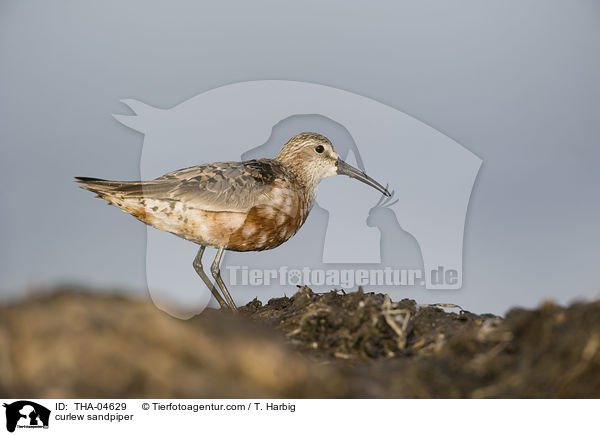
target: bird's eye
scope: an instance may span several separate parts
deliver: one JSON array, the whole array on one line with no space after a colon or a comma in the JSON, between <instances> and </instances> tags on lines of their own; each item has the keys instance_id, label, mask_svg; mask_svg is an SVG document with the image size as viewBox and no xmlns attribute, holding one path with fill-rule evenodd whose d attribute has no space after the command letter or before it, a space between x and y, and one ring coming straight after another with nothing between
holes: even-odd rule
<instances>
[{"instance_id":1,"label":"bird's eye","mask_svg":"<svg viewBox=\"0 0 600 435\"><path fill-rule=\"evenodd\" d=\"M319 153L323 153L324 149L325 148L321 145L318 145L315 149L316 152Z\"/></svg>"}]
</instances>

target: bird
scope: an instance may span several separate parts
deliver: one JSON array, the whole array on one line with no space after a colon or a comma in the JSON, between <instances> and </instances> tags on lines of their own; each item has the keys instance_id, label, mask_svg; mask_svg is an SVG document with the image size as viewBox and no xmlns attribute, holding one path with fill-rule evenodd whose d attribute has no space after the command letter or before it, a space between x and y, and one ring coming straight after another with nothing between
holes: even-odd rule
<instances>
[{"instance_id":1,"label":"bird","mask_svg":"<svg viewBox=\"0 0 600 435\"><path fill-rule=\"evenodd\" d=\"M87 177L74 177L80 187L96 194L96 198L108 201L147 225L169 232L199 245L199 249L193 261L193 267L222 309L238 310L221 277L220 262L225 250L245 252L273 249L290 239L304 224L315 201L318 183L329 176L343 175L356 179L376 189L386 196L392 196L387 189L364 172L342 161L329 138L318 133L303 132L289 139L274 158L263 158L237 162L232 161L208 163L177 170L148 181L116 181ZM216 248L217 252L211 267L211 273L222 294L221 295L204 270L201 260L206 247Z\"/></svg>"}]
</instances>

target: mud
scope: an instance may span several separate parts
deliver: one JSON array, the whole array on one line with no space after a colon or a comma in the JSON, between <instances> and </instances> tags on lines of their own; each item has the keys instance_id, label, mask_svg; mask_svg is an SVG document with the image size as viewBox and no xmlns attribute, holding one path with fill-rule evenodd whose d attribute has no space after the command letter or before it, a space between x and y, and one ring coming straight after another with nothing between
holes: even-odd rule
<instances>
[{"instance_id":1,"label":"mud","mask_svg":"<svg viewBox=\"0 0 600 435\"><path fill-rule=\"evenodd\" d=\"M549 302L534 310L513 309L503 318L487 314L479 315L463 311L460 307L420 305L411 299L392 302L387 295L364 292L316 294L304 286L293 297L273 299L265 305L255 300L242 307L240 315L209 309L187 322L167 316L148 301L94 293L74 288L58 288L0 308L0 397L167 397L198 398L267 397L290 398L317 397L483 398L568 397L579 398L600 397L600 302L578 303L564 309Z\"/></svg>"}]
</instances>

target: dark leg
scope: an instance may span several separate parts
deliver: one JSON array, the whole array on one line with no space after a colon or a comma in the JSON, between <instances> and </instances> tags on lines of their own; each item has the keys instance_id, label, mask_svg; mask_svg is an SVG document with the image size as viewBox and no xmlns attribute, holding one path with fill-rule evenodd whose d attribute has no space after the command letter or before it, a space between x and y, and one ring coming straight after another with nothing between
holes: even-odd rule
<instances>
[{"instance_id":1,"label":"dark leg","mask_svg":"<svg viewBox=\"0 0 600 435\"><path fill-rule=\"evenodd\" d=\"M211 271L213 276L215 280L219 286L229 306L233 311L237 311L237 308L222 279L220 274L220 270L219 266L224 249L224 247L220 247L218 251L214 261L211 267Z\"/></svg>"},{"instance_id":2,"label":"dark leg","mask_svg":"<svg viewBox=\"0 0 600 435\"><path fill-rule=\"evenodd\" d=\"M199 275L211 292L221 307L222 308L229 308L229 307L204 271L203 266L201 260L206 246L201 246L193 262L193 266L198 275Z\"/></svg>"}]
</instances>

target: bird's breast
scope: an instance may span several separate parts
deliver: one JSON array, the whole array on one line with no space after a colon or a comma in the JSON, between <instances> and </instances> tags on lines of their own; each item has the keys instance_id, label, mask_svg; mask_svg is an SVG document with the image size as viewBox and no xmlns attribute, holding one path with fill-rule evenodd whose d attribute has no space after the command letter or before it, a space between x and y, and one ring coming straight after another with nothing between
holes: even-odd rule
<instances>
[{"instance_id":1,"label":"bird's breast","mask_svg":"<svg viewBox=\"0 0 600 435\"><path fill-rule=\"evenodd\" d=\"M302 194L292 190L275 188L266 196L264 201L249 210L241 226L228 237L226 248L231 250L240 251L263 250L275 248L283 243L293 236L305 222L312 205L312 201Z\"/></svg>"}]
</instances>

